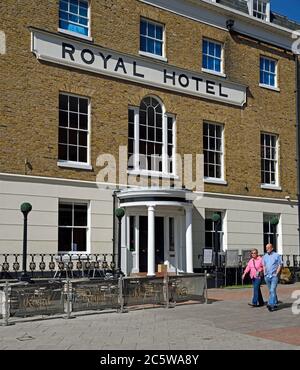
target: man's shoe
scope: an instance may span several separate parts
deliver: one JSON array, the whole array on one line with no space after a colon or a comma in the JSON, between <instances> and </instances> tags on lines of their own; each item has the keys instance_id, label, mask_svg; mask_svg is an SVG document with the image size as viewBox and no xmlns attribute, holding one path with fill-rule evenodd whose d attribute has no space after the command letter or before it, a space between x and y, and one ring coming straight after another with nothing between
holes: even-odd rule
<instances>
[{"instance_id":1,"label":"man's shoe","mask_svg":"<svg viewBox=\"0 0 300 370\"><path fill-rule=\"evenodd\" d=\"M270 312L271 312L275 311L274 307L270 306L268 306L269 313Z\"/></svg>"},{"instance_id":2,"label":"man's shoe","mask_svg":"<svg viewBox=\"0 0 300 370\"><path fill-rule=\"evenodd\" d=\"M249 306L253 307L257 307L258 306L251 303L248 303Z\"/></svg>"}]
</instances>

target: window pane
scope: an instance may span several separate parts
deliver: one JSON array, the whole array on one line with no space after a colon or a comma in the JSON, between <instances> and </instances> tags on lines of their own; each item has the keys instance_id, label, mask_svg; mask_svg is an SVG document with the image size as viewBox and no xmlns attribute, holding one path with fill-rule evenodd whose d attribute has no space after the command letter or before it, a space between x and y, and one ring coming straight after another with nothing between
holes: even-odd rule
<instances>
[{"instance_id":1,"label":"window pane","mask_svg":"<svg viewBox=\"0 0 300 370\"><path fill-rule=\"evenodd\" d=\"M79 99L76 97L70 96L69 99L69 110L71 111L78 112L78 107Z\"/></svg>"},{"instance_id":2,"label":"window pane","mask_svg":"<svg viewBox=\"0 0 300 370\"><path fill-rule=\"evenodd\" d=\"M58 159L61 160L65 160L69 159L67 157L67 145L63 145L59 144Z\"/></svg>"},{"instance_id":3,"label":"window pane","mask_svg":"<svg viewBox=\"0 0 300 370\"><path fill-rule=\"evenodd\" d=\"M134 124L130 123L129 122L128 129L128 136L132 138L134 138Z\"/></svg>"},{"instance_id":4,"label":"window pane","mask_svg":"<svg viewBox=\"0 0 300 370\"><path fill-rule=\"evenodd\" d=\"M67 129L59 128L59 143L68 143L67 134L68 134L68 130Z\"/></svg>"},{"instance_id":5,"label":"window pane","mask_svg":"<svg viewBox=\"0 0 300 370\"><path fill-rule=\"evenodd\" d=\"M142 20L140 23L140 31L141 35L147 35L147 24L146 22Z\"/></svg>"},{"instance_id":6,"label":"window pane","mask_svg":"<svg viewBox=\"0 0 300 370\"><path fill-rule=\"evenodd\" d=\"M79 117L79 128L83 130L87 130L88 128L88 116L84 114L80 114Z\"/></svg>"},{"instance_id":7,"label":"window pane","mask_svg":"<svg viewBox=\"0 0 300 370\"><path fill-rule=\"evenodd\" d=\"M63 20L68 20L68 13L63 11L60 11L59 14L59 18Z\"/></svg>"},{"instance_id":8,"label":"window pane","mask_svg":"<svg viewBox=\"0 0 300 370\"><path fill-rule=\"evenodd\" d=\"M88 13L88 9L87 6L83 7L81 2L80 6L81 5L79 9L79 15L83 17L87 17Z\"/></svg>"},{"instance_id":9,"label":"window pane","mask_svg":"<svg viewBox=\"0 0 300 370\"><path fill-rule=\"evenodd\" d=\"M155 38L155 25L151 23L148 22L148 36Z\"/></svg>"},{"instance_id":10,"label":"window pane","mask_svg":"<svg viewBox=\"0 0 300 370\"><path fill-rule=\"evenodd\" d=\"M68 127L68 113L63 111L59 111L59 126Z\"/></svg>"},{"instance_id":11,"label":"window pane","mask_svg":"<svg viewBox=\"0 0 300 370\"><path fill-rule=\"evenodd\" d=\"M142 125L140 125L140 138L142 139L146 139L146 126Z\"/></svg>"},{"instance_id":12,"label":"window pane","mask_svg":"<svg viewBox=\"0 0 300 370\"><path fill-rule=\"evenodd\" d=\"M148 127L148 140L154 141L154 128L150 127Z\"/></svg>"},{"instance_id":13,"label":"window pane","mask_svg":"<svg viewBox=\"0 0 300 370\"><path fill-rule=\"evenodd\" d=\"M75 204L74 207L74 226L87 226L87 204Z\"/></svg>"},{"instance_id":14,"label":"window pane","mask_svg":"<svg viewBox=\"0 0 300 370\"><path fill-rule=\"evenodd\" d=\"M82 162L87 163L87 148L81 147L79 147L79 161Z\"/></svg>"},{"instance_id":15,"label":"window pane","mask_svg":"<svg viewBox=\"0 0 300 370\"><path fill-rule=\"evenodd\" d=\"M77 145L78 144L77 141L77 130L69 130L69 144Z\"/></svg>"},{"instance_id":16,"label":"window pane","mask_svg":"<svg viewBox=\"0 0 300 370\"><path fill-rule=\"evenodd\" d=\"M161 55L162 57L162 43L158 41L155 41L155 54L157 55Z\"/></svg>"},{"instance_id":17,"label":"window pane","mask_svg":"<svg viewBox=\"0 0 300 370\"><path fill-rule=\"evenodd\" d=\"M79 101L79 107L80 113L84 113L87 114L88 112L88 99L86 99L80 98Z\"/></svg>"},{"instance_id":18,"label":"window pane","mask_svg":"<svg viewBox=\"0 0 300 370\"><path fill-rule=\"evenodd\" d=\"M162 115L160 114L156 114L156 127L158 128L162 128ZM168 121L168 126L169 124L169 119Z\"/></svg>"},{"instance_id":19,"label":"window pane","mask_svg":"<svg viewBox=\"0 0 300 370\"><path fill-rule=\"evenodd\" d=\"M72 250L75 251L86 251L86 234L87 232L85 228L78 228L80 229L74 228L73 231L73 243Z\"/></svg>"},{"instance_id":20,"label":"window pane","mask_svg":"<svg viewBox=\"0 0 300 370\"><path fill-rule=\"evenodd\" d=\"M214 70L214 59L211 57L206 58L208 59L208 63L207 68L213 70Z\"/></svg>"},{"instance_id":21,"label":"window pane","mask_svg":"<svg viewBox=\"0 0 300 370\"><path fill-rule=\"evenodd\" d=\"M63 94L60 94L59 97L59 109L64 110L68 110L68 96Z\"/></svg>"},{"instance_id":22,"label":"window pane","mask_svg":"<svg viewBox=\"0 0 300 370\"><path fill-rule=\"evenodd\" d=\"M59 206L59 220L58 222L59 226L72 226L72 204L66 204L60 203Z\"/></svg>"},{"instance_id":23,"label":"window pane","mask_svg":"<svg viewBox=\"0 0 300 370\"><path fill-rule=\"evenodd\" d=\"M59 8L61 10L66 10L67 12L68 8L68 3L64 1L60 1Z\"/></svg>"},{"instance_id":24,"label":"window pane","mask_svg":"<svg viewBox=\"0 0 300 370\"><path fill-rule=\"evenodd\" d=\"M147 39L147 52L152 53L154 53L154 40L152 39Z\"/></svg>"},{"instance_id":25,"label":"window pane","mask_svg":"<svg viewBox=\"0 0 300 370\"><path fill-rule=\"evenodd\" d=\"M208 54L212 56L214 55L215 45L214 43L210 42L208 44Z\"/></svg>"},{"instance_id":26,"label":"window pane","mask_svg":"<svg viewBox=\"0 0 300 370\"><path fill-rule=\"evenodd\" d=\"M76 113L69 113L70 127L77 128L78 128L78 114Z\"/></svg>"},{"instance_id":27,"label":"window pane","mask_svg":"<svg viewBox=\"0 0 300 370\"><path fill-rule=\"evenodd\" d=\"M88 147L87 146L87 132L84 132L80 131L79 134L79 145L84 146Z\"/></svg>"},{"instance_id":28,"label":"window pane","mask_svg":"<svg viewBox=\"0 0 300 370\"><path fill-rule=\"evenodd\" d=\"M220 72L221 72L221 60L217 59L215 59L215 71Z\"/></svg>"},{"instance_id":29,"label":"window pane","mask_svg":"<svg viewBox=\"0 0 300 370\"><path fill-rule=\"evenodd\" d=\"M130 123L134 123L134 110L132 109L128 109L128 120Z\"/></svg>"},{"instance_id":30,"label":"window pane","mask_svg":"<svg viewBox=\"0 0 300 370\"><path fill-rule=\"evenodd\" d=\"M69 151L69 160L72 161L77 161L77 147L75 146L70 146L68 147Z\"/></svg>"},{"instance_id":31,"label":"window pane","mask_svg":"<svg viewBox=\"0 0 300 370\"><path fill-rule=\"evenodd\" d=\"M65 252L71 251L72 230L72 228L63 228L59 227L58 238L58 251L60 252L64 251Z\"/></svg>"},{"instance_id":32,"label":"window pane","mask_svg":"<svg viewBox=\"0 0 300 370\"><path fill-rule=\"evenodd\" d=\"M156 129L156 141L158 142L162 142L162 129Z\"/></svg>"},{"instance_id":33,"label":"window pane","mask_svg":"<svg viewBox=\"0 0 300 370\"><path fill-rule=\"evenodd\" d=\"M217 58L221 58L221 45L219 44L215 44L215 55Z\"/></svg>"},{"instance_id":34,"label":"window pane","mask_svg":"<svg viewBox=\"0 0 300 370\"><path fill-rule=\"evenodd\" d=\"M163 36L163 27L159 25L156 25L156 37L158 40L162 40Z\"/></svg>"},{"instance_id":35,"label":"window pane","mask_svg":"<svg viewBox=\"0 0 300 370\"><path fill-rule=\"evenodd\" d=\"M140 38L140 49L141 51L145 51L146 53L147 49L147 38L142 36Z\"/></svg>"}]
</instances>

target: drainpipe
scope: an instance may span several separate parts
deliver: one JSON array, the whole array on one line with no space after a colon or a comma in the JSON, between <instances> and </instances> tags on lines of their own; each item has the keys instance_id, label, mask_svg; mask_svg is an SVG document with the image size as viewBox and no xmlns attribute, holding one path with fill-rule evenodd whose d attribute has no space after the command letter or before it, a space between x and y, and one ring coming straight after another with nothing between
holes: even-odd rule
<instances>
[{"instance_id":1,"label":"drainpipe","mask_svg":"<svg viewBox=\"0 0 300 370\"><path fill-rule=\"evenodd\" d=\"M300 69L299 56L295 55L296 61L295 59L296 65L296 137L297 165L297 188L298 208L298 244L299 242L298 249L298 253L300 256Z\"/></svg>"}]
</instances>

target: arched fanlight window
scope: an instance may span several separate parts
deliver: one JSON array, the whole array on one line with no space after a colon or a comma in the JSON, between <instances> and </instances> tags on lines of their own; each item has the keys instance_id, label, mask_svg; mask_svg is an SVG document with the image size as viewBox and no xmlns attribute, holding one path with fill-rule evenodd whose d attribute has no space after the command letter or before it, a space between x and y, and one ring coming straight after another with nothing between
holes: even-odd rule
<instances>
[{"instance_id":1,"label":"arched fanlight window","mask_svg":"<svg viewBox=\"0 0 300 370\"><path fill-rule=\"evenodd\" d=\"M174 139L174 116L164 112L164 107L157 97L148 96L142 99L139 108L129 108L128 117L129 121L128 126L128 155L129 159L128 164L129 169L159 172L169 173L173 173Z\"/></svg>"},{"instance_id":2,"label":"arched fanlight window","mask_svg":"<svg viewBox=\"0 0 300 370\"><path fill-rule=\"evenodd\" d=\"M141 101L139 113L139 151L140 157L144 155L144 159L141 158L140 164L141 168L148 170L157 171L162 171L162 157L163 141L162 118L162 108L158 100L152 97L147 97Z\"/></svg>"}]
</instances>

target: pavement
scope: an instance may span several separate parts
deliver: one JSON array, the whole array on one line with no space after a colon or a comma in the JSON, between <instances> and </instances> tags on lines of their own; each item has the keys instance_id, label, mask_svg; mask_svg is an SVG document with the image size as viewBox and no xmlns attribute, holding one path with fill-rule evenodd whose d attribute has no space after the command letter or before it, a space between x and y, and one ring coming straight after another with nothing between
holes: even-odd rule
<instances>
[{"instance_id":1,"label":"pavement","mask_svg":"<svg viewBox=\"0 0 300 370\"><path fill-rule=\"evenodd\" d=\"M295 303L295 299L291 298L293 292L298 290L297 296L300 297L300 283L290 285L278 285L278 297L281 302L277 311L269 312L266 307L254 308L247 305L251 302L252 288L234 289L208 289L208 303L196 304L192 302L167 309L163 307L147 309L131 310L125 313L115 312L97 312L93 314L77 314L75 319L51 318L34 320L30 319L11 319L16 325L0 327L0 350L7 350L125 350L207 350L214 349L229 350L233 349L254 350L300 350L300 308ZM293 314L292 309L293 302L298 310L299 314ZM262 289L264 298L268 296L264 285Z\"/></svg>"}]
</instances>

